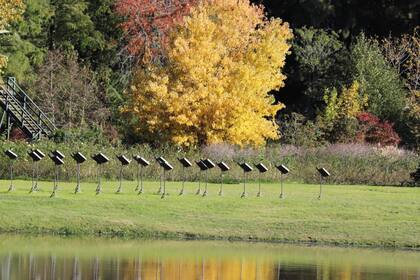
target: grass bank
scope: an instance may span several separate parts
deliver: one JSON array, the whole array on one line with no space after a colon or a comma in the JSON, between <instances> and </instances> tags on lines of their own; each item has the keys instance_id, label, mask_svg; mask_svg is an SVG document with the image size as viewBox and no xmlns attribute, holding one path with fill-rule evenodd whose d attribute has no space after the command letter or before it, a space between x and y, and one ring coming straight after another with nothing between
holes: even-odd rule
<instances>
[{"instance_id":1,"label":"grass bank","mask_svg":"<svg viewBox=\"0 0 420 280\"><path fill-rule=\"evenodd\" d=\"M74 183L62 183L57 197L53 199L48 198L52 187L52 182L41 182L41 192L29 195L30 181L15 181L16 191L7 194L8 181L0 181L0 233L14 233L80 235L92 236L96 235L117 236L130 238L144 237L180 239L206 239L251 240L283 242L300 242L349 246L366 246L412 248L420 248L420 189L416 188L330 185L324 187L324 198L320 202L317 198L319 185L285 184L286 199L279 200L279 184L263 184L264 197L256 198L257 187L255 183L248 185L248 198L240 199L241 185L237 184L225 185L225 197L216 196L219 185L209 184L210 195L205 198L193 195L198 183L186 183L186 195L181 197L177 195L181 183L173 182L167 184L169 195L165 200L154 194L158 188L159 182L145 182L146 192L139 197L134 191L135 182L124 182L124 194L115 194L117 182L104 182L104 193L96 196L94 191L96 187L94 183L83 183L83 194L73 195Z\"/></svg>"}]
</instances>

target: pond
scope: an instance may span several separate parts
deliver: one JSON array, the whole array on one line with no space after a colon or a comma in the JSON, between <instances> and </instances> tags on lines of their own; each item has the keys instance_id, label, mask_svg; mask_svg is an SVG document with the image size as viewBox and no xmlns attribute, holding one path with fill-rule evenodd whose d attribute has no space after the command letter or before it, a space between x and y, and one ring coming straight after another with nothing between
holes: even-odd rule
<instances>
[{"instance_id":1,"label":"pond","mask_svg":"<svg viewBox=\"0 0 420 280\"><path fill-rule=\"evenodd\" d=\"M324 280L335 279L370 279L374 280L397 279L420 279L420 252L410 251L397 251L374 249L360 249L255 243L204 241L120 240L122 239L84 238L35 237L0 235L0 280L31 279L151 279L192 279L196 280L207 279L239 279L243 280L250 279L320 279Z\"/></svg>"}]
</instances>

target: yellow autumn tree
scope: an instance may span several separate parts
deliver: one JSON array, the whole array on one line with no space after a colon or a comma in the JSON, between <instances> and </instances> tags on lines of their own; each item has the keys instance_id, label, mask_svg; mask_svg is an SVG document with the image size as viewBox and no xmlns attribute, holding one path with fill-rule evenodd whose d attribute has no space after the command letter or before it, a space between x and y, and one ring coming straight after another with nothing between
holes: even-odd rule
<instances>
[{"instance_id":1,"label":"yellow autumn tree","mask_svg":"<svg viewBox=\"0 0 420 280\"><path fill-rule=\"evenodd\" d=\"M355 119L357 116L364 108L367 104L367 96L360 94L360 85L358 81L354 81L349 88L343 87L340 95L338 96L337 90L334 87L331 91L327 90L324 96L324 100L327 105L324 111L323 117L325 121L329 123L334 122L339 119Z\"/></svg>"},{"instance_id":2,"label":"yellow autumn tree","mask_svg":"<svg viewBox=\"0 0 420 280\"><path fill-rule=\"evenodd\" d=\"M277 90L284 86L285 75L281 73L290 47L288 42L293 36L288 24L278 19L267 19L264 15L263 7L249 4L249 0L204 0L191 10L191 14L184 19L184 23L173 32L167 52L167 63L163 66L150 66L146 69L139 70L135 75L129 95L129 101L124 111L132 114L137 121L135 127L136 131L158 141L166 141L185 146L227 142L241 146L250 145L263 145L267 139L278 139L277 127L274 121L274 115L284 106L280 104L273 105L275 99L267 93L273 90Z\"/></svg>"},{"instance_id":3,"label":"yellow autumn tree","mask_svg":"<svg viewBox=\"0 0 420 280\"><path fill-rule=\"evenodd\" d=\"M24 4L22 0L0 0L0 35L6 32L5 28L7 27L9 23L19 19L22 14L24 10ZM2 73L2 69L6 68L7 62L7 57L3 55L0 54L0 76Z\"/></svg>"}]
</instances>

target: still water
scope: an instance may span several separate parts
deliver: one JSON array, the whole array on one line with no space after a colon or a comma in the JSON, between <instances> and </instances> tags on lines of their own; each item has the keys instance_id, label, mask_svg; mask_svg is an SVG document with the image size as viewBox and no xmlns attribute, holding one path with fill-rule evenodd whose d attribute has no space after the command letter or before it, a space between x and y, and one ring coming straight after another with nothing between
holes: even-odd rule
<instances>
[{"instance_id":1,"label":"still water","mask_svg":"<svg viewBox=\"0 0 420 280\"><path fill-rule=\"evenodd\" d=\"M257 279L266 280L281 279L320 279L324 280L337 279L370 279L374 280L399 279L420 279L420 252L341 248L245 243L194 241L156 241L109 239L82 239L46 237L0 236L0 280L29 279L39 280L48 279L155 279L211 280L216 279L236 280Z\"/></svg>"}]
</instances>

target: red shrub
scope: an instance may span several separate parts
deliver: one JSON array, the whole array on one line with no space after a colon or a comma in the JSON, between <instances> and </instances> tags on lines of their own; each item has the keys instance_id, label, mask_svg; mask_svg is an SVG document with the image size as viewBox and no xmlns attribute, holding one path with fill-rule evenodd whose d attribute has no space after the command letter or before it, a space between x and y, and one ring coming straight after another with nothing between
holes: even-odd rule
<instances>
[{"instance_id":1,"label":"red shrub","mask_svg":"<svg viewBox=\"0 0 420 280\"><path fill-rule=\"evenodd\" d=\"M10 133L10 140L24 140L28 138L23 131L19 128L13 128Z\"/></svg>"},{"instance_id":2,"label":"red shrub","mask_svg":"<svg viewBox=\"0 0 420 280\"><path fill-rule=\"evenodd\" d=\"M360 129L357 135L357 139L366 142L374 144L378 144L382 146L389 146L391 145L396 146L401 142L400 138L393 128L393 123L386 121L382 121L376 116L372 114L367 112L363 112L358 115L358 122L359 120Z\"/></svg>"}]
</instances>

